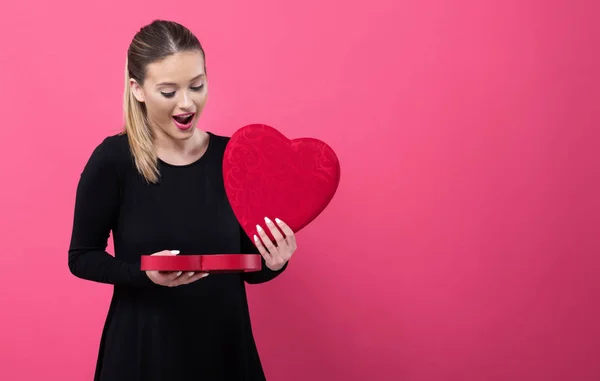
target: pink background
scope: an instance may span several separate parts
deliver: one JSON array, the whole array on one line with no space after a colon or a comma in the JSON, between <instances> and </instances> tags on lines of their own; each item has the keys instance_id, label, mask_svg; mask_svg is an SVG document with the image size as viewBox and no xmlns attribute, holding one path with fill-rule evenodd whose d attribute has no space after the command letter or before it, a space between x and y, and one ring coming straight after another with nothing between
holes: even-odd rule
<instances>
[{"instance_id":1,"label":"pink background","mask_svg":"<svg viewBox=\"0 0 600 381\"><path fill-rule=\"evenodd\" d=\"M298 235L300 247L287 274L271 284L249 287L253 325L269 380L436 380L588 381L600 379L600 246L598 130L600 83L598 8L593 1L372 0L365 2L255 0L251 1L41 1L21 0L0 5L2 130L0 136L2 268L0 279L0 380L90 380L112 288L77 279L68 272L67 261L75 189L82 166L100 140L120 129L124 58L127 46L136 29L155 18L175 19L194 29L207 50L211 96L200 127L226 135L247 123L260 122L274 125L289 137L312 136L327 141L336 151L342 163L342 183L329 209Z\"/></svg>"}]
</instances>

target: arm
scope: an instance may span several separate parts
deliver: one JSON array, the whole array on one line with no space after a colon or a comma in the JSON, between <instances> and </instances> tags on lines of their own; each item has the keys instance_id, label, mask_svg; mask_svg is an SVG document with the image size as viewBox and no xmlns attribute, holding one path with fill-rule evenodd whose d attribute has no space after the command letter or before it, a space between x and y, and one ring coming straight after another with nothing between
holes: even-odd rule
<instances>
[{"instance_id":1,"label":"arm","mask_svg":"<svg viewBox=\"0 0 600 381\"><path fill-rule=\"evenodd\" d=\"M155 285L140 268L139 263L128 263L112 256L106 252L107 244L111 229L114 225L118 216L119 204L119 181L116 163L112 160L115 155L105 141L94 150L81 175L77 188L72 233L68 255L68 265L72 274L79 278L106 284L134 286L150 286Z\"/></svg>"},{"instance_id":2,"label":"arm","mask_svg":"<svg viewBox=\"0 0 600 381\"><path fill-rule=\"evenodd\" d=\"M257 284L267 282L275 278L284 271L287 267L289 262L286 262L284 266L280 270L276 271L271 270L266 266L264 256L263 258L261 254L261 263L262 267L260 271L254 272L243 273L243 277L245 282L249 284ZM253 242L249 238L243 229L240 226L241 246L241 254L260 254L259 250Z\"/></svg>"}]
</instances>

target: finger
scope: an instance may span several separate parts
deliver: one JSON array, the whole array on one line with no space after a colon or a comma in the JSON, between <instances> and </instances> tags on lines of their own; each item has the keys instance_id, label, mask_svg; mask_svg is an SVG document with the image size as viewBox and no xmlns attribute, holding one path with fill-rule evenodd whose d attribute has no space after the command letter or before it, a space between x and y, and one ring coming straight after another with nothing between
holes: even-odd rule
<instances>
[{"instance_id":1,"label":"finger","mask_svg":"<svg viewBox=\"0 0 600 381\"><path fill-rule=\"evenodd\" d=\"M260 225L257 225L257 231L264 245L272 256L276 256L278 255L277 248L270 239L267 235L266 233Z\"/></svg>"},{"instance_id":2,"label":"finger","mask_svg":"<svg viewBox=\"0 0 600 381\"><path fill-rule=\"evenodd\" d=\"M153 271L153 273L164 280L169 281L173 280L180 276L182 272L180 271Z\"/></svg>"},{"instance_id":3,"label":"finger","mask_svg":"<svg viewBox=\"0 0 600 381\"><path fill-rule=\"evenodd\" d=\"M206 272L199 272L191 276L187 281L187 283L191 283L196 281L200 279L206 278L210 274Z\"/></svg>"},{"instance_id":4,"label":"finger","mask_svg":"<svg viewBox=\"0 0 600 381\"><path fill-rule=\"evenodd\" d=\"M148 275L153 282L162 285L167 286L178 279L182 274L182 272L178 272L174 271L175 272L155 271L148 271Z\"/></svg>"},{"instance_id":5,"label":"finger","mask_svg":"<svg viewBox=\"0 0 600 381\"><path fill-rule=\"evenodd\" d=\"M270 261L272 259L271 255L265 248L259 238L255 235L254 234L254 238L255 244L260 253L266 261Z\"/></svg>"},{"instance_id":6,"label":"finger","mask_svg":"<svg viewBox=\"0 0 600 381\"><path fill-rule=\"evenodd\" d=\"M164 250L162 251L151 255L156 256L166 256L177 255L181 252L178 250Z\"/></svg>"},{"instance_id":7,"label":"finger","mask_svg":"<svg viewBox=\"0 0 600 381\"><path fill-rule=\"evenodd\" d=\"M295 251L297 247L295 236L294 232L293 231L287 224L278 218L275 219L275 220L286 236L286 240L288 244L292 249L292 251Z\"/></svg>"},{"instance_id":8,"label":"finger","mask_svg":"<svg viewBox=\"0 0 600 381\"><path fill-rule=\"evenodd\" d=\"M288 246L288 244L278 228L277 227L268 217L265 217L264 219L277 244L277 247L281 249L283 245L284 246Z\"/></svg>"},{"instance_id":9,"label":"finger","mask_svg":"<svg viewBox=\"0 0 600 381\"><path fill-rule=\"evenodd\" d=\"M188 273L188 275L187 279L183 280L186 283L191 283L199 279L205 278L205 277L209 275L209 273L205 272L191 272L193 273Z\"/></svg>"},{"instance_id":10,"label":"finger","mask_svg":"<svg viewBox=\"0 0 600 381\"><path fill-rule=\"evenodd\" d=\"M209 275L208 274L208 273L203 272L199 272L197 273L192 274L194 275L189 276L189 274L185 274L174 281L171 286L173 287L187 284L192 283Z\"/></svg>"},{"instance_id":11,"label":"finger","mask_svg":"<svg viewBox=\"0 0 600 381\"><path fill-rule=\"evenodd\" d=\"M168 281L172 281L176 280L181 276L183 272L181 271L177 271L179 272L173 272L169 274L166 275L166 277Z\"/></svg>"}]
</instances>

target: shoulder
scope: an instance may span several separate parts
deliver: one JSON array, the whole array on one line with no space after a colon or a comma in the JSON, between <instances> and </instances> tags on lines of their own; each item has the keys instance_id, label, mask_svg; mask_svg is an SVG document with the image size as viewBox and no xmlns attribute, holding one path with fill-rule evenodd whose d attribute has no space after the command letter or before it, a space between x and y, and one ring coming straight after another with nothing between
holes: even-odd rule
<instances>
[{"instance_id":1,"label":"shoulder","mask_svg":"<svg viewBox=\"0 0 600 381\"><path fill-rule=\"evenodd\" d=\"M116 171L118 167L127 161L129 157L129 148L127 135L123 134L116 134L104 138L100 143L96 145L92 152L86 165L85 170L90 171L107 173L105 172Z\"/></svg>"},{"instance_id":2,"label":"shoulder","mask_svg":"<svg viewBox=\"0 0 600 381\"><path fill-rule=\"evenodd\" d=\"M230 138L229 136L222 135L211 132L207 132L210 136L211 142L211 144L215 144L215 146L219 146L224 148L225 145L229 142Z\"/></svg>"},{"instance_id":3,"label":"shoulder","mask_svg":"<svg viewBox=\"0 0 600 381\"><path fill-rule=\"evenodd\" d=\"M122 158L123 156L127 157L129 154L129 147L128 138L126 134L118 134L112 135L106 137L96 146L95 151L107 158L116 159Z\"/></svg>"},{"instance_id":4,"label":"shoulder","mask_svg":"<svg viewBox=\"0 0 600 381\"><path fill-rule=\"evenodd\" d=\"M210 136L210 149L217 152L222 155L224 154L227 145L230 140L230 137L228 136L216 134L212 132L207 132Z\"/></svg>"}]
</instances>

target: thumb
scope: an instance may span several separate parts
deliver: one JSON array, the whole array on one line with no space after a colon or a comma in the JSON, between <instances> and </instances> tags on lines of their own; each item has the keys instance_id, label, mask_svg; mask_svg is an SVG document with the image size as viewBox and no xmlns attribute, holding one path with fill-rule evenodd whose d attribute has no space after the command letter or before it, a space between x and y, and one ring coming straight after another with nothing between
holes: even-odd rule
<instances>
[{"instance_id":1,"label":"thumb","mask_svg":"<svg viewBox=\"0 0 600 381\"><path fill-rule=\"evenodd\" d=\"M166 256L177 255L181 252L178 250L164 250L162 251L151 255L162 256Z\"/></svg>"}]
</instances>

